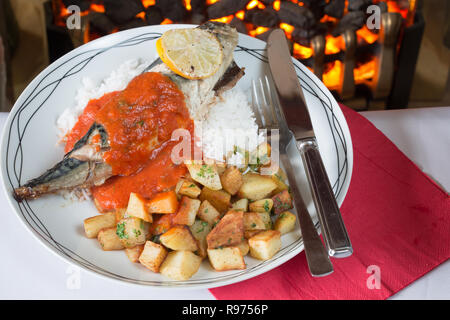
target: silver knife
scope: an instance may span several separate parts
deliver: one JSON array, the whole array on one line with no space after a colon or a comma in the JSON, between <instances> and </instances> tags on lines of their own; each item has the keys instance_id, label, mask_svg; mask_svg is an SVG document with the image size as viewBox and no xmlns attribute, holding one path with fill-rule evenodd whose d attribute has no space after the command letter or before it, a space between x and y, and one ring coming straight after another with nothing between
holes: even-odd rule
<instances>
[{"instance_id":1,"label":"silver knife","mask_svg":"<svg viewBox=\"0 0 450 320\"><path fill-rule=\"evenodd\" d=\"M296 141L297 148L301 154L316 209L318 214L324 241L330 256L338 258L350 256L353 251L352 246L337 203L321 158L313 128L300 83L294 68L284 32L280 29L276 29L269 34L267 49L270 68L282 111L281 113Z\"/></svg>"}]
</instances>

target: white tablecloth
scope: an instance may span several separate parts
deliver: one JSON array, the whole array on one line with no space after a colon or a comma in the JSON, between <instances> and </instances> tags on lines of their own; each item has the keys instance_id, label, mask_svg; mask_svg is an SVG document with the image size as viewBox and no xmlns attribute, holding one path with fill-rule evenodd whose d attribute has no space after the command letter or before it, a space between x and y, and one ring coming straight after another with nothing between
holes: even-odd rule
<instances>
[{"instance_id":1,"label":"white tablecloth","mask_svg":"<svg viewBox=\"0 0 450 320\"><path fill-rule=\"evenodd\" d=\"M0 272L0 299L214 299L208 290L181 290L159 289L119 283L115 281L104 279L68 264L40 245L24 227L9 207L5 198L4 190L0 190L1 233L0 238L1 265ZM450 171L448 163L450 156L450 107L442 108L414 109L390 111L375 111L362 113L384 133L412 160L425 172L443 186L445 190L450 191ZM392 297L392 299L450 299L450 261L447 261ZM0 112L0 129L3 129L7 114Z\"/></svg>"}]
</instances>

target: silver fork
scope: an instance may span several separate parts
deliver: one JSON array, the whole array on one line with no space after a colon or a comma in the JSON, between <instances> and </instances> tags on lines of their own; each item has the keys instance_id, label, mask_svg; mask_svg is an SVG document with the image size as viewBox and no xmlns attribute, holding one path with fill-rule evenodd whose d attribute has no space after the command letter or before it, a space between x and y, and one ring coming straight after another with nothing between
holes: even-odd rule
<instances>
[{"instance_id":1,"label":"silver fork","mask_svg":"<svg viewBox=\"0 0 450 320\"><path fill-rule=\"evenodd\" d=\"M327 252L313 223L299 190L297 180L290 160L287 151L292 136L278 125L281 115L274 105L275 100L272 94L271 87L267 75L263 79L259 78L256 83L252 80L252 108L255 115L256 121L260 129L267 129L267 135L269 142L273 143L275 139L279 140L279 151L280 161L286 172L290 188L293 194L293 201L298 214L298 218L302 235L308 265L311 275L315 277L325 276L333 272L333 267ZM279 130L279 138L270 136L271 130Z\"/></svg>"}]
</instances>

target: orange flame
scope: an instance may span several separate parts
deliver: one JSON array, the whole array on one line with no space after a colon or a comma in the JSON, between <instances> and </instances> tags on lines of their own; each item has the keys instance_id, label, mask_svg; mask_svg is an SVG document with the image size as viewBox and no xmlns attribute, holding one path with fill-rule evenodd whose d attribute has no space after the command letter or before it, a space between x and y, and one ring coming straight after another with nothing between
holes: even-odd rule
<instances>
[{"instance_id":1,"label":"orange flame","mask_svg":"<svg viewBox=\"0 0 450 320\"><path fill-rule=\"evenodd\" d=\"M269 28L263 27L257 27L256 29L249 31L249 34L254 37L265 32L269 30Z\"/></svg>"},{"instance_id":2,"label":"orange flame","mask_svg":"<svg viewBox=\"0 0 450 320\"><path fill-rule=\"evenodd\" d=\"M323 74L323 81L325 85L329 88L338 88L339 86L340 76L342 69L342 62L338 60L337 60L332 63L332 67L327 71Z\"/></svg>"},{"instance_id":3,"label":"orange flame","mask_svg":"<svg viewBox=\"0 0 450 320\"><path fill-rule=\"evenodd\" d=\"M281 1L280 0L276 0L275 2L274 0L273 7L276 11L278 11L280 10Z\"/></svg>"},{"instance_id":4,"label":"orange flame","mask_svg":"<svg viewBox=\"0 0 450 320\"><path fill-rule=\"evenodd\" d=\"M227 16L215 19L211 19L211 21L215 21L225 23L230 23L234 16L232 15L228 15L230 16Z\"/></svg>"},{"instance_id":5,"label":"orange flame","mask_svg":"<svg viewBox=\"0 0 450 320\"><path fill-rule=\"evenodd\" d=\"M364 39L367 43L371 44L378 40L378 34L376 34L372 33L364 24L363 28L357 30L356 32L358 39Z\"/></svg>"},{"instance_id":6,"label":"orange flame","mask_svg":"<svg viewBox=\"0 0 450 320\"><path fill-rule=\"evenodd\" d=\"M239 19L242 20L244 20L245 14L244 10L242 10L238 12L234 15Z\"/></svg>"},{"instance_id":7,"label":"orange flame","mask_svg":"<svg viewBox=\"0 0 450 320\"><path fill-rule=\"evenodd\" d=\"M90 7L91 10L94 11L104 13L105 11L105 9L103 5L99 5L99 4L92 3Z\"/></svg>"},{"instance_id":8,"label":"orange flame","mask_svg":"<svg viewBox=\"0 0 450 320\"><path fill-rule=\"evenodd\" d=\"M362 83L366 81L367 80L372 79L375 73L375 60L372 60L354 69L354 75L355 83Z\"/></svg>"},{"instance_id":9,"label":"orange flame","mask_svg":"<svg viewBox=\"0 0 450 320\"><path fill-rule=\"evenodd\" d=\"M191 0L184 0L185 8L189 11L192 9L191 4Z\"/></svg>"},{"instance_id":10,"label":"orange flame","mask_svg":"<svg viewBox=\"0 0 450 320\"><path fill-rule=\"evenodd\" d=\"M145 8L147 8L147 7L155 5L155 0L142 0L142 3Z\"/></svg>"},{"instance_id":11,"label":"orange flame","mask_svg":"<svg viewBox=\"0 0 450 320\"><path fill-rule=\"evenodd\" d=\"M310 58L313 54L313 49L308 47L303 46L297 43L294 43L293 48L293 54L295 58L300 59L306 59Z\"/></svg>"},{"instance_id":12,"label":"orange flame","mask_svg":"<svg viewBox=\"0 0 450 320\"><path fill-rule=\"evenodd\" d=\"M260 9L264 9L265 7L265 5L261 3L257 0L253 0L249 2L246 7L247 10L250 10L256 7L258 7Z\"/></svg>"},{"instance_id":13,"label":"orange flame","mask_svg":"<svg viewBox=\"0 0 450 320\"><path fill-rule=\"evenodd\" d=\"M161 25L171 24L174 22L167 18L165 19L161 22Z\"/></svg>"},{"instance_id":14,"label":"orange flame","mask_svg":"<svg viewBox=\"0 0 450 320\"><path fill-rule=\"evenodd\" d=\"M207 5L211 5L217 2L219 0L207 0L206 3Z\"/></svg>"},{"instance_id":15,"label":"orange flame","mask_svg":"<svg viewBox=\"0 0 450 320\"><path fill-rule=\"evenodd\" d=\"M326 41L325 54L334 54L340 52L344 47L343 39L341 36L335 37L330 36L332 35L327 35L326 37Z\"/></svg>"}]
</instances>

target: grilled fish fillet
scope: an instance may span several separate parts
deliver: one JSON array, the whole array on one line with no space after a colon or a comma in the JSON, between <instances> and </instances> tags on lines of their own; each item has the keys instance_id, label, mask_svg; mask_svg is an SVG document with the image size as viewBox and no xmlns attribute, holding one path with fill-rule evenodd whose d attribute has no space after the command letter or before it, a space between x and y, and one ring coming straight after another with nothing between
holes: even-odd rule
<instances>
[{"instance_id":1,"label":"grilled fish fillet","mask_svg":"<svg viewBox=\"0 0 450 320\"><path fill-rule=\"evenodd\" d=\"M85 136L76 143L71 151L64 156L63 160L38 177L29 181L24 185L14 189L14 197L19 202L25 199L37 198L45 194L66 190L72 190L76 188L88 188L95 185L102 185L106 179L112 176L112 167L103 161L103 153L109 149L108 134L102 125L94 123ZM202 120L207 113L215 95L233 87L244 74L243 70L236 65L233 58L233 52L237 44L238 38L236 29L226 24L209 21L199 27L216 35L223 48L224 58L219 70L213 76L199 80L189 80L177 75L159 60L154 63L145 71L159 72L167 76L176 83L185 96L188 109L193 120ZM91 139L99 134L102 139Z\"/></svg>"}]
</instances>

